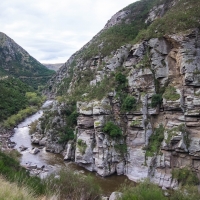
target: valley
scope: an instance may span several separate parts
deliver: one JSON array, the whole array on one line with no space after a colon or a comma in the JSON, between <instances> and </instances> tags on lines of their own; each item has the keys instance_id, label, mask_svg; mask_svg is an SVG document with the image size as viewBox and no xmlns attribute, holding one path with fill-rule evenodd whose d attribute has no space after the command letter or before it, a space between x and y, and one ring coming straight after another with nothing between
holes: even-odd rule
<instances>
[{"instance_id":1,"label":"valley","mask_svg":"<svg viewBox=\"0 0 200 200\"><path fill-rule=\"evenodd\" d=\"M0 99L0 124L1 136L11 133L6 140L2 139L1 146L2 151L8 149L6 145L12 135L11 141L17 144L15 148L22 153L20 164L24 166L33 174L44 177L50 172L51 182L57 181L56 185L50 184L50 190L60 188L60 196L55 199L95 199L124 200L132 199L147 200L149 195L154 200L168 199L195 200L200 199L198 191L200 183L200 41L200 5L198 0L140 0L124 8L111 17L102 30L97 33L94 37L79 50L74 53L64 64L42 64L33 58L10 38L4 34L0 33L0 86L1 90ZM76 183L74 188L63 188L71 184L65 182L66 173L71 176L71 171L62 172L57 169L72 170L72 178ZM84 194L78 189L76 180L85 180ZM45 101L52 104L45 108L40 108ZM29 154L35 150L41 151L37 154ZM91 187L91 193L86 193L87 187ZM94 188L100 186L104 192ZM23 146L28 148L24 151L20 151ZM86 178L75 179L79 176ZM73 191L71 194L64 191ZM85 181L91 177L91 181ZM126 184L121 185L125 180Z\"/></svg>"}]
</instances>

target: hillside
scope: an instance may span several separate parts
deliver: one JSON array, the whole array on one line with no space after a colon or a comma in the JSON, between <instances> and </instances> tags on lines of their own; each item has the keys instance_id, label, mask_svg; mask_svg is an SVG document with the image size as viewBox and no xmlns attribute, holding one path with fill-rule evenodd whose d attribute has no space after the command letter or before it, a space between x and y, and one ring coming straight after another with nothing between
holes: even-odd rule
<instances>
[{"instance_id":1,"label":"hillside","mask_svg":"<svg viewBox=\"0 0 200 200\"><path fill-rule=\"evenodd\" d=\"M31 56L21 47L5 34L1 32L0 33L0 76L11 75L19 79L36 89L37 89L39 85L44 85L50 78L54 73L52 70L49 70L35 59Z\"/></svg>"},{"instance_id":2,"label":"hillside","mask_svg":"<svg viewBox=\"0 0 200 200\"><path fill-rule=\"evenodd\" d=\"M59 69L63 64L64 63L51 64L43 63L43 65L49 69L54 71L58 71Z\"/></svg>"},{"instance_id":3,"label":"hillside","mask_svg":"<svg viewBox=\"0 0 200 200\"><path fill-rule=\"evenodd\" d=\"M100 32L81 49L72 55L69 59L50 80L44 92L51 97L55 97L56 100L52 109L45 114L41 122L35 137L46 138L46 151L65 154L65 160L72 160L81 166L102 176L107 176L115 173L124 174L135 182L148 177L153 182L164 188L175 188L180 184L198 185L200 177L200 111L200 78L200 7L199 0L141 0L126 7L114 15Z\"/></svg>"}]
</instances>

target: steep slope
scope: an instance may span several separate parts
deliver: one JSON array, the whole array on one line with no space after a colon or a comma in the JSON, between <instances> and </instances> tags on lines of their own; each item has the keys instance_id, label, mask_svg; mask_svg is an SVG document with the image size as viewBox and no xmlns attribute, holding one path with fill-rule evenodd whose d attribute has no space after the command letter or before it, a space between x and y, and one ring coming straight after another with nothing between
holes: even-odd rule
<instances>
[{"instance_id":1,"label":"steep slope","mask_svg":"<svg viewBox=\"0 0 200 200\"><path fill-rule=\"evenodd\" d=\"M91 171L95 171L102 176L107 176L114 173L127 175L131 180L137 181L147 177L162 187L175 188L180 181L184 184L197 184L200 177L200 157L199 153L200 127L199 121L200 117L199 109L200 103L200 84L199 80L200 64L200 24L199 19L200 5L198 0L170 0L166 1L142 0L126 7L111 18L103 29L87 44L66 62L49 82L45 92L50 96L56 96L57 100L51 110L46 113L34 137L41 139L45 138L48 151L64 154L66 160L71 160Z\"/></svg>"},{"instance_id":2,"label":"steep slope","mask_svg":"<svg viewBox=\"0 0 200 200\"><path fill-rule=\"evenodd\" d=\"M58 70L63 64L64 63L51 64L43 63L44 66L51 70L58 71Z\"/></svg>"},{"instance_id":3,"label":"steep slope","mask_svg":"<svg viewBox=\"0 0 200 200\"><path fill-rule=\"evenodd\" d=\"M39 85L44 85L50 78L54 73L53 71L49 70L35 59L31 56L21 47L5 34L0 32L0 75L12 75L15 77L20 79L24 82L33 87L37 89Z\"/></svg>"},{"instance_id":4,"label":"steep slope","mask_svg":"<svg viewBox=\"0 0 200 200\"><path fill-rule=\"evenodd\" d=\"M17 113L19 110L23 109L27 106L28 102L28 100L25 96L26 92L31 92L35 91L29 86L17 79L12 77L5 76L4 78L0 78L0 86L1 90L0 97L0 122L10 116Z\"/></svg>"}]
</instances>

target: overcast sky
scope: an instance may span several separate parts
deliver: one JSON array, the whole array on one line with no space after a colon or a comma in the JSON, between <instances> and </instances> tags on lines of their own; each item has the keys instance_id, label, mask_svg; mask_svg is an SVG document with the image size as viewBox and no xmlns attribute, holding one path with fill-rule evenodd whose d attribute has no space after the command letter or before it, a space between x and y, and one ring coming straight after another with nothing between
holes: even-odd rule
<instances>
[{"instance_id":1,"label":"overcast sky","mask_svg":"<svg viewBox=\"0 0 200 200\"><path fill-rule=\"evenodd\" d=\"M34 57L42 63L59 63L66 62L69 57L76 51L78 50L103 28L107 21L117 12L123 8L136 1L137 0L2 0L0 4L0 25L1 29L0 31L5 33L26 50Z\"/></svg>"}]
</instances>

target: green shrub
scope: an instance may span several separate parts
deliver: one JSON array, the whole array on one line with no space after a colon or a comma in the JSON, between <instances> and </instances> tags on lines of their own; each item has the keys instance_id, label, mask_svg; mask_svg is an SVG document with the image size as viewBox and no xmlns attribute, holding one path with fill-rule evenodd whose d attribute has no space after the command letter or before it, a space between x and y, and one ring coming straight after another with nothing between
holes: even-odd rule
<instances>
[{"instance_id":1,"label":"green shrub","mask_svg":"<svg viewBox=\"0 0 200 200\"><path fill-rule=\"evenodd\" d=\"M103 131L109 134L112 138L121 137L122 136L122 132L120 128L112 122L110 121L108 122L107 122L103 128Z\"/></svg>"},{"instance_id":2,"label":"green shrub","mask_svg":"<svg viewBox=\"0 0 200 200\"><path fill-rule=\"evenodd\" d=\"M179 99L180 97L180 93L179 95L176 91L176 87L175 89L173 86L168 86L165 90L164 95L163 93L163 97L167 100L175 101Z\"/></svg>"},{"instance_id":3,"label":"green shrub","mask_svg":"<svg viewBox=\"0 0 200 200\"><path fill-rule=\"evenodd\" d=\"M80 154L84 154L86 150L87 146L87 145L82 139L78 139L77 143L79 151L82 153Z\"/></svg>"},{"instance_id":4,"label":"green shrub","mask_svg":"<svg viewBox=\"0 0 200 200\"><path fill-rule=\"evenodd\" d=\"M37 110L37 108L33 107L29 107L25 109L19 111L19 113L11 116L5 120L3 124L4 128L9 128L13 127L19 123L23 120L28 116L36 112Z\"/></svg>"},{"instance_id":5,"label":"green shrub","mask_svg":"<svg viewBox=\"0 0 200 200\"><path fill-rule=\"evenodd\" d=\"M160 94L155 94L152 96L151 103L151 107L154 108L158 105L160 105L162 102L162 95Z\"/></svg>"},{"instance_id":6,"label":"green shrub","mask_svg":"<svg viewBox=\"0 0 200 200\"><path fill-rule=\"evenodd\" d=\"M125 84L127 81L126 76L124 75L120 72L118 72L115 76L115 80L116 80L118 84Z\"/></svg>"},{"instance_id":7,"label":"green shrub","mask_svg":"<svg viewBox=\"0 0 200 200\"><path fill-rule=\"evenodd\" d=\"M73 129L72 129L67 126L66 125L63 129L65 130L63 132L59 134L60 137L58 141L60 144L65 143L70 140L73 140L75 137Z\"/></svg>"},{"instance_id":8,"label":"green shrub","mask_svg":"<svg viewBox=\"0 0 200 200\"><path fill-rule=\"evenodd\" d=\"M121 190L123 194L121 198L118 199L121 200L168 200L168 198L164 196L161 188L159 188L159 186L154 184L147 180L145 180L145 181L138 184L137 185L136 187L133 187L125 185L122 186Z\"/></svg>"},{"instance_id":9,"label":"green shrub","mask_svg":"<svg viewBox=\"0 0 200 200\"><path fill-rule=\"evenodd\" d=\"M25 109L25 108L28 104L28 101L25 95L27 91L33 91L33 89L29 86L25 84L19 80L15 78L11 77L7 77L7 78L0 80L0 90L1 88L0 97L0 111L1 109L0 116L0 121L2 121L6 119L12 115L17 114L20 110Z\"/></svg>"},{"instance_id":10,"label":"green shrub","mask_svg":"<svg viewBox=\"0 0 200 200\"><path fill-rule=\"evenodd\" d=\"M58 172L59 178L54 178L55 176L54 174L50 175L46 181L45 181L48 186L48 189L54 191L59 194L59 199L67 199L76 200L80 199L85 200L100 200L101 198L101 190L99 186L92 177L83 175L78 173L74 173L72 170L68 169L64 168L66 169L62 169L59 173Z\"/></svg>"},{"instance_id":11,"label":"green shrub","mask_svg":"<svg viewBox=\"0 0 200 200\"><path fill-rule=\"evenodd\" d=\"M172 178L178 179L176 180L183 185L195 185L199 184L199 181L196 174L195 173L191 171L192 170L186 167L185 167L181 169L173 169L172 172Z\"/></svg>"},{"instance_id":12,"label":"green shrub","mask_svg":"<svg viewBox=\"0 0 200 200\"><path fill-rule=\"evenodd\" d=\"M127 153L127 145L125 144L117 144L114 146L117 151L123 155L123 154Z\"/></svg>"},{"instance_id":13,"label":"green shrub","mask_svg":"<svg viewBox=\"0 0 200 200\"><path fill-rule=\"evenodd\" d=\"M32 134L36 132L38 123L38 120L33 121L30 125L29 134Z\"/></svg>"},{"instance_id":14,"label":"green shrub","mask_svg":"<svg viewBox=\"0 0 200 200\"><path fill-rule=\"evenodd\" d=\"M122 105L122 109L126 111L131 111L131 110L136 108L136 99L132 96L127 96L123 102Z\"/></svg>"},{"instance_id":15,"label":"green shrub","mask_svg":"<svg viewBox=\"0 0 200 200\"><path fill-rule=\"evenodd\" d=\"M76 110L72 112L67 118L67 120L68 126L72 127L76 125L77 123L77 118L79 114L78 114Z\"/></svg>"},{"instance_id":16,"label":"green shrub","mask_svg":"<svg viewBox=\"0 0 200 200\"><path fill-rule=\"evenodd\" d=\"M190 144L189 130L186 128L185 124L180 124L180 125L171 129L168 129L167 132L168 136L166 140L165 139L166 144L170 144L170 142L173 136L177 135L181 132L183 135L184 143L185 143L187 148L189 148Z\"/></svg>"},{"instance_id":17,"label":"green shrub","mask_svg":"<svg viewBox=\"0 0 200 200\"><path fill-rule=\"evenodd\" d=\"M149 141L149 143L147 147L146 148L146 154L147 158L149 156L154 156L155 153L158 153L159 150L162 142L164 138L164 130L165 130L162 124L160 125L159 126L159 127L155 129L154 133L150 136Z\"/></svg>"},{"instance_id":18,"label":"green shrub","mask_svg":"<svg viewBox=\"0 0 200 200\"><path fill-rule=\"evenodd\" d=\"M170 197L170 200L198 200L200 199L200 195L198 189L198 187L197 186L187 185L183 187L173 191Z\"/></svg>"},{"instance_id":19,"label":"green shrub","mask_svg":"<svg viewBox=\"0 0 200 200\"><path fill-rule=\"evenodd\" d=\"M163 17L157 19L146 29L141 30L135 40L136 41L138 41L142 39L147 39L161 37L165 35L177 33L182 31L186 31L186 30L195 28L199 27L199 23L198 19L200 18L200 6L198 0L190 0L188 3L188 0L181 0L176 3L176 5L171 8Z\"/></svg>"},{"instance_id":20,"label":"green shrub","mask_svg":"<svg viewBox=\"0 0 200 200\"><path fill-rule=\"evenodd\" d=\"M19 186L27 185L25 186L32 190L33 190L36 195L38 195L45 194L46 186L43 182L39 177L30 177L25 168L22 168L17 160L14 159L8 155L0 151L0 174L8 180L12 182L16 182Z\"/></svg>"},{"instance_id":21,"label":"green shrub","mask_svg":"<svg viewBox=\"0 0 200 200\"><path fill-rule=\"evenodd\" d=\"M35 200L39 199L35 197L33 191L32 191L25 186L24 187L20 187L15 183L11 183L7 181L3 178L0 175L0 183L1 181L0 188L0 199L3 200Z\"/></svg>"}]
</instances>

